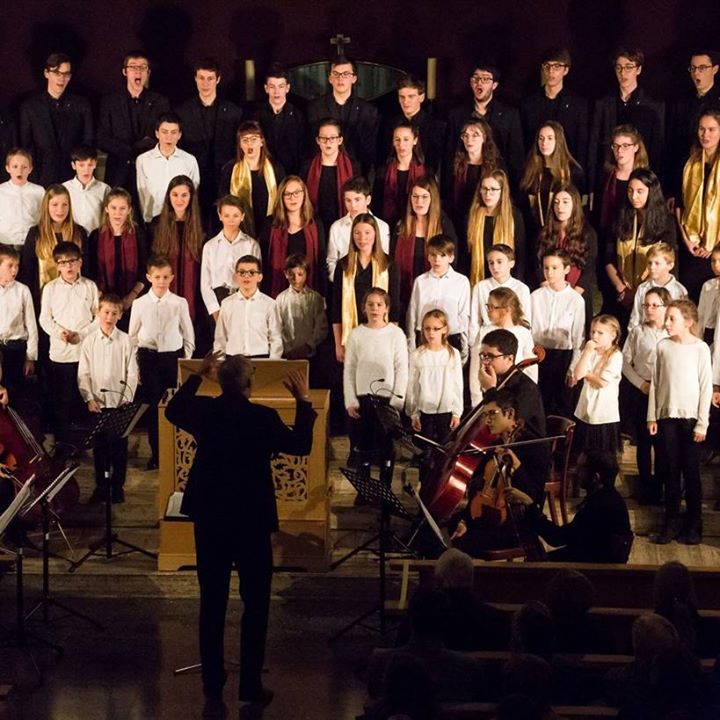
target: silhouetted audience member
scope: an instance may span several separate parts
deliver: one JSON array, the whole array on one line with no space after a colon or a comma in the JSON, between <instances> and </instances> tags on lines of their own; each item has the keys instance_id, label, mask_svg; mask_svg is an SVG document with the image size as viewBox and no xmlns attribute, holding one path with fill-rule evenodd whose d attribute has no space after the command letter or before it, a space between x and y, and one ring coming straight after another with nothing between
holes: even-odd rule
<instances>
[{"instance_id":1,"label":"silhouetted audience member","mask_svg":"<svg viewBox=\"0 0 720 720\"><path fill-rule=\"evenodd\" d=\"M693 579L687 567L678 561L670 561L661 566L656 573L654 585L654 612L666 618L675 628L678 634L680 642L690 651L695 651L697 644L700 618L697 609L697 603Z\"/></svg>"},{"instance_id":2,"label":"silhouetted audience member","mask_svg":"<svg viewBox=\"0 0 720 720\"><path fill-rule=\"evenodd\" d=\"M586 576L576 570L566 569L560 571L551 579L546 588L545 601L555 624L556 646L557 652L579 653L597 650L595 646L597 639L593 631L588 613L593 605L595 592L593 585Z\"/></svg>"},{"instance_id":3,"label":"silhouetted audience member","mask_svg":"<svg viewBox=\"0 0 720 720\"><path fill-rule=\"evenodd\" d=\"M502 687L503 697L510 695L523 695L537 702L540 706L549 707L552 701L551 695L553 674L551 666L547 660L533 654L516 654L504 666L502 672Z\"/></svg>"},{"instance_id":4,"label":"silhouetted audience member","mask_svg":"<svg viewBox=\"0 0 720 720\"><path fill-rule=\"evenodd\" d=\"M531 601L524 604L513 616L511 628L510 650L516 653L534 654L550 662L555 651L556 641L554 624L550 611L546 605L539 601Z\"/></svg>"},{"instance_id":5,"label":"silhouetted audience member","mask_svg":"<svg viewBox=\"0 0 720 720\"><path fill-rule=\"evenodd\" d=\"M408 608L412 632L409 642L400 649L375 649L371 655L367 678L369 695L374 700L382 695L383 681L390 663L395 656L409 654L421 661L428 671L437 690L438 702L466 702L482 700L486 695L486 686L482 665L466 655L446 648L443 639L451 603L441 590L420 588L413 597Z\"/></svg>"}]
</instances>

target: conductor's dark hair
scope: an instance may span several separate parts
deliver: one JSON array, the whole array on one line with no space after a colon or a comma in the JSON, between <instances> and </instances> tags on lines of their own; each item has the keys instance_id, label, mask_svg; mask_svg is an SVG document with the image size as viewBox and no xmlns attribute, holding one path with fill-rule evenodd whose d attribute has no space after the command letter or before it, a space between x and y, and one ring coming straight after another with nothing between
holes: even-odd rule
<instances>
[{"instance_id":1,"label":"conductor's dark hair","mask_svg":"<svg viewBox=\"0 0 720 720\"><path fill-rule=\"evenodd\" d=\"M482 340L482 344L491 347L496 348L504 355L516 357L518 350L518 341L516 336L511 332L505 329L498 329L488 333Z\"/></svg>"},{"instance_id":2,"label":"conductor's dark hair","mask_svg":"<svg viewBox=\"0 0 720 720\"><path fill-rule=\"evenodd\" d=\"M221 364L218 370L218 381L222 390L223 394L238 397L245 395L250 386L254 370L252 363L248 358L242 355L232 355L226 357L225 361Z\"/></svg>"},{"instance_id":3,"label":"conductor's dark hair","mask_svg":"<svg viewBox=\"0 0 720 720\"><path fill-rule=\"evenodd\" d=\"M619 468L615 453L603 450L588 450L583 453L585 470L587 472L594 472L598 477L603 487L609 488L614 486L616 478L619 472Z\"/></svg>"}]
</instances>

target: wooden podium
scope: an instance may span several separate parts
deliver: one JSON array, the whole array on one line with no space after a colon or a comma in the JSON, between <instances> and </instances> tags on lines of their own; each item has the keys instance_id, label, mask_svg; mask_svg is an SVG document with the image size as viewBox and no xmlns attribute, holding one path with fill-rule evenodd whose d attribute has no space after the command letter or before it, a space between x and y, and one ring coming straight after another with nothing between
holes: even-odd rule
<instances>
[{"instance_id":1,"label":"wooden podium","mask_svg":"<svg viewBox=\"0 0 720 720\"><path fill-rule=\"evenodd\" d=\"M329 406L329 390L310 390L311 401L317 416L314 428L311 455L302 457L280 454L272 463L278 509L280 529L273 537L274 565L312 570L326 570L330 563L329 520L331 486L328 482L327 451L327 418ZM195 444L192 436L170 424L165 418L165 406L173 391L169 391L159 407L159 456L160 478L157 499L157 509L160 528L159 570L167 571L195 565L195 551L192 522L182 518L169 518L166 514L169 499L174 493L183 491L194 456ZM291 426L295 415L295 400L281 383L291 369L299 369L308 375L308 361L265 360L252 360L255 370L251 390L251 400L275 408L284 422ZM178 370L180 382L184 382L189 373L199 368L201 360L180 360ZM197 394L213 396L221 394L217 383L204 379Z\"/></svg>"}]
</instances>

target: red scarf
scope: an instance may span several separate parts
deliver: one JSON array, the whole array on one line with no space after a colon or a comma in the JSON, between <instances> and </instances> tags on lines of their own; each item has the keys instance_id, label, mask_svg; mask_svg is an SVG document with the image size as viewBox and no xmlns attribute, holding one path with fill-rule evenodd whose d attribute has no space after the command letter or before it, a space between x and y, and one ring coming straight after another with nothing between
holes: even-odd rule
<instances>
[{"instance_id":1,"label":"red scarf","mask_svg":"<svg viewBox=\"0 0 720 720\"><path fill-rule=\"evenodd\" d=\"M453 176L453 197L454 207L458 212L461 208L462 202L467 182L467 164L464 164L461 170L454 173Z\"/></svg>"},{"instance_id":2,"label":"red scarf","mask_svg":"<svg viewBox=\"0 0 720 720\"><path fill-rule=\"evenodd\" d=\"M185 298L188 302L191 319L195 321L197 313L197 305L200 298L199 286L200 282L200 263L192 258L185 242L181 239L181 254L170 259L173 273L175 277L170 287L171 291Z\"/></svg>"},{"instance_id":3,"label":"red scarf","mask_svg":"<svg viewBox=\"0 0 720 720\"><path fill-rule=\"evenodd\" d=\"M414 268L416 237L414 233L409 237L401 230L397 238L394 254L394 263L397 271L400 297L401 307L406 308L408 307L412 291L413 284L415 277ZM429 266L426 259L425 265L427 270Z\"/></svg>"},{"instance_id":4,"label":"red scarf","mask_svg":"<svg viewBox=\"0 0 720 720\"><path fill-rule=\"evenodd\" d=\"M382 218L392 225L405 214L407 195L411 187L415 184L416 180L426 174L424 165L414 160L411 161L408 172L406 186L400 190L398 183L398 160L394 158L388 163L385 174L383 197Z\"/></svg>"},{"instance_id":5,"label":"red scarf","mask_svg":"<svg viewBox=\"0 0 720 720\"><path fill-rule=\"evenodd\" d=\"M582 273L582 269L572 262L570 269L566 278L571 287L575 288ZM563 233L562 235L558 234L555 246L561 249L567 249L567 236Z\"/></svg>"},{"instance_id":6,"label":"red scarf","mask_svg":"<svg viewBox=\"0 0 720 720\"><path fill-rule=\"evenodd\" d=\"M96 281L100 292L106 292L111 289L123 296L127 294L133 289L138 277L138 250L136 233L132 231L123 231L121 238L119 259L121 268L120 287L114 287L116 267L115 242L112 230L107 227L98 232L98 245L97 250L98 264Z\"/></svg>"},{"instance_id":7,"label":"red scarf","mask_svg":"<svg viewBox=\"0 0 720 720\"><path fill-rule=\"evenodd\" d=\"M272 227L270 235L268 255L270 260L270 270L271 276L269 286L269 294L274 298L287 287L287 283L284 273L285 262L287 258L288 236L287 228ZM322 291L317 285L323 275L319 268L319 245L317 224L312 220L303 230L305 238L306 248L305 253L308 263L307 285L315 290Z\"/></svg>"},{"instance_id":8,"label":"red scarf","mask_svg":"<svg viewBox=\"0 0 720 720\"><path fill-rule=\"evenodd\" d=\"M599 211L599 225L598 229L601 237L603 236L611 229L616 217L620 198L616 197L618 188L616 172L614 170L607 173L603 183L603 190L602 199Z\"/></svg>"},{"instance_id":9,"label":"red scarf","mask_svg":"<svg viewBox=\"0 0 720 720\"><path fill-rule=\"evenodd\" d=\"M336 169L338 201L338 217L343 217L346 213L344 206L343 193L342 188L345 182L353 177L354 174L351 160L346 152L340 151L337 158ZM320 179L322 170L321 154L317 154L309 166L306 182L310 199L314 207L318 208L319 191Z\"/></svg>"}]
</instances>

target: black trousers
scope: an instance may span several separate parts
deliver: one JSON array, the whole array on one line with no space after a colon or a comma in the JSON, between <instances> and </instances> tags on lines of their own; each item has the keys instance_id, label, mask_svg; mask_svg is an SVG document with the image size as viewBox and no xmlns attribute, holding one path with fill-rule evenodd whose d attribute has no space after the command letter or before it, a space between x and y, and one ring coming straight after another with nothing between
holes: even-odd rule
<instances>
[{"instance_id":1,"label":"black trousers","mask_svg":"<svg viewBox=\"0 0 720 720\"><path fill-rule=\"evenodd\" d=\"M23 340L13 340L6 343L0 343L0 353L2 372L2 383L8 390L10 394L12 403L16 402L13 396L22 392L24 387L24 366L27 350L27 342Z\"/></svg>"},{"instance_id":2,"label":"black trousers","mask_svg":"<svg viewBox=\"0 0 720 720\"><path fill-rule=\"evenodd\" d=\"M677 519L679 515L683 480L684 484L687 512L686 527L702 532L702 509L700 467L700 443L693 442L693 429L696 423L696 419L667 418L658 420L658 451L659 460L666 469L665 474L666 487L665 494L666 522Z\"/></svg>"},{"instance_id":3,"label":"black trousers","mask_svg":"<svg viewBox=\"0 0 720 720\"><path fill-rule=\"evenodd\" d=\"M212 521L196 521L194 525L198 577L200 589L199 637L203 687L206 696L216 696L221 693L226 677L224 666L224 630L231 572L235 569L240 579L240 595L244 606L241 624L239 693L242 699L257 699L262 689L261 677L267 631L273 566L271 536L266 533L252 534L238 532L238 528Z\"/></svg>"},{"instance_id":4,"label":"black trousers","mask_svg":"<svg viewBox=\"0 0 720 720\"><path fill-rule=\"evenodd\" d=\"M647 428L647 419L648 397L634 385L630 385L629 396L630 402L630 412L632 417L636 442L636 457L639 477L642 485L642 491L650 498L658 498L662 496L663 491L665 466L660 458L659 445L660 441L659 435L651 436ZM653 474L652 461L653 449L655 453L655 466Z\"/></svg>"},{"instance_id":5,"label":"black trousers","mask_svg":"<svg viewBox=\"0 0 720 720\"><path fill-rule=\"evenodd\" d=\"M357 452L361 464L383 466L385 462L393 457L394 451L392 439L385 433L379 423L373 402L374 398L369 395L362 395L358 397L361 418L357 420L351 419L348 430L351 448ZM378 398L379 402L388 404L387 398Z\"/></svg>"},{"instance_id":6,"label":"black trousers","mask_svg":"<svg viewBox=\"0 0 720 720\"><path fill-rule=\"evenodd\" d=\"M572 359L572 350L562 350L547 348L544 360L538 365L538 385L541 394L546 415L558 415L568 418L572 418L571 393L566 384L567 373Z\"/></svg>"},{"instance_id":7,"label":"black trousers","mask_svg":"<svg viewBox=\"0 0 720 720\"><path fill-rule=\"evenodd\" d=\"M157 406L167 388L175 387L177 382L177 362L183 355L182 349L172 352L159 352L145 348L138 348L137 359L141 382L140 388L140 394L142 401L150 405L147 412L147 421L148 439L153 459L158 459L158 417Z\"/></svg>"},{"instance_id":8,"label":"black trousers","mask_svg":"<svg viewBox=\"0 0 720 720\"><path fill-rule=\"evenodd\" d=\"M71 422L84 416L84 404L78 388L78 362L63 363L51 361L53 402L54 406L56 442L63 442L72 444L75 439L71 434L70 429Z\"/></svg>"}]
</instances>

